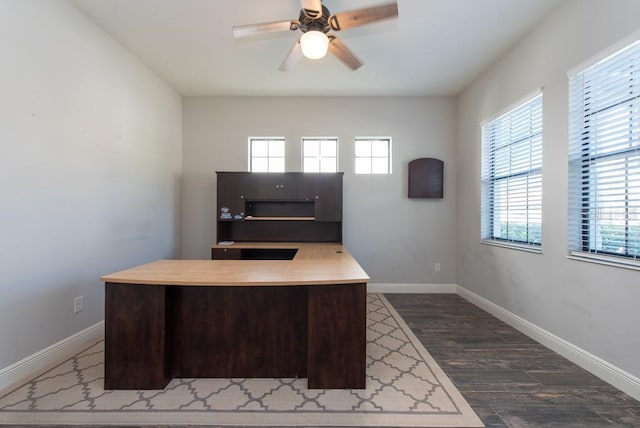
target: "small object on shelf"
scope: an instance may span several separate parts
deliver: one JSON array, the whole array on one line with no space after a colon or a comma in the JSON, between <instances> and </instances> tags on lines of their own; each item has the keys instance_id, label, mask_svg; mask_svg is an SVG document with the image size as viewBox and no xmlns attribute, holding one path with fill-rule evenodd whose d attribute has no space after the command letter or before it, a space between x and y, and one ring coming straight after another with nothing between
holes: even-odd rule
<instances>
[{"instance_id":1,"label":"small object on shelf","mask_svg":"<svg viewBox=\"0 0 640 428\"><path fill-rule=\"evenodd\" d=\"M221 207L220 212L221 210L220 219L232 219L232 216L228 207Z\"/></svg>"},{"instance_id":2,"label":"small object on shelf","mask_svg":"<svg viewBox=\"0 0 640 428\"><path fill-rule=\"evenodd\" d=\"M234 243L234 241L220 241L219 240L218 245L233 245Z\"/></svg>"}]
</instances>

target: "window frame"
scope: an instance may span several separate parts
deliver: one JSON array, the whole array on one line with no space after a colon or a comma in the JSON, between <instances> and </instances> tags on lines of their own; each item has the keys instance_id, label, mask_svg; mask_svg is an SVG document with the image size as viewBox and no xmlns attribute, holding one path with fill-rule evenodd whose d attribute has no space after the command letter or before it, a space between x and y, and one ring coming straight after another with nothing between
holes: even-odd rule
<instances>
[{"instance_id":1,"label":"window frame","mask_svg":"<svg viewBox=\"0 0 640 428\"><path fill-rule=\"evenodd\" d=\"M323 137L301 137L301 168L304 173L335 173L339 171L339 141L338 137ZM310 141L319 141L319 152L318 156L305 156L305 143ZM335 156L323 156L322 151L322 141L330 141L335 143ZM310 158L318 160L318 171L305 171L305 160ZM335 170L331 171L322 171L322 159L335 159Z\"/></svg>"},{"instance_id":2,"label":"window frame","mask_svg":"<svg viewBox=\"0 0 640 428\"><path fill-rule=\"evenodd\" d=\"M629 194L640 192L640 181L637 177L640 172L640 141L638 137L640 131L640 58L640 31L598 55L593 59L568 72L569 84L569 123L568 258L640 270L640 237L630 240L631 233L630 223L634 214L640 221L640 202L630 203ZM618 218L624 222L624 252L607 250L603 241L605 234L596 229L601 226L615 226L607 223L605 216L619 216L619 200L614 203L603 201L600 192L619 190L623 192L622 216ZM626 109L614 121L611 115L607 120L606 125L629 123L628 138L620 138L620 142L613 143L607 139L604 125L596 122L616 108ZM600 178L602 164L617 161L624 163L624 173L614 177L623 183L607 188L605 177ZM604 86L624 90L629 87L628 97L601 106L596 105L603 100L597 98L596 91ZM617 84L613 79L625 72L630 76ZM621 59L625 59L628 54L630 63L616 67ZM599 75L603 72L609 75L608 80ZM640 224L635 224L636 230L640 235Z\"/></svg>"},{"instance_id":3,"label":"window frame","mask_svg":"<svg viewBox=\"0 0 640 428\"><path fill-rule=\"evenodd\" d=\"M286 137L248 137L248 171L254 173L282 173L286 171ZM265 140L268 143L267 148L267 156L254 156L253 153L254 148L252 143ZM283 156L270 156L271 144L273 142L282 142L283 146ZM267 159L267 171L254 171L254 159L258 158L263 159ZM282 170L270 170L270 159L281 158L283 167Z\"/></svg>"},{"instance_id":4,"label":"window frame","mask_svg":"<svg viewBox=\"0 0 640 428\"><path fill-rule=\"evenodd\" d=\"M543 90L540 88L517 101L497 114L492 118L481 123L481 230L480 243L537 253L541 253L543 242L542 221L543 203L542 199L543 189L543 148L544 140L543 105ZM506 182L505 194L508 200L519 185L510 181L525 178L525 190L516 194L526 199L525 218L526 239L510 239L508 230L506 238L496 231L496 216L503 210L496 210L497 192L496 186ZM528 142L529 158L523 157L528 163L528 168L516 168L516 172L511 172L513 147ZM529 125L529 132L512 140L513 127L511 121L528 115L525 120ZM507 149L509 159L501 166L496 164L496 159L499 149ZM505 166L509 167L509 172L500 174L496 171ZM507 217L506 224L513 223L509 217L509 207L504 213ZM531 229L539 223L538 232L531 236ZM515 154L526 153L527 150L518 149ZM508 132L501 131L498 127L507 128ZM496 134L502 135L503 139L497 140ZM531 158L534 149L536 157ZM536 216L540 221L535 222Z\"/></svg>"},{"instance_id":5,"label":"window frame","mask_svg":"<svg viewBox=\"0 0 640 428\"><path fill-rule=\"evenodd\" d=\"M392 137L354 137L354 173L357 175L392 175ZM372 154L368 156L358 156L358 142L369 142L370 146L368 151L372 152L372 145L374 141L385 141L387 144L387 156L373 156ZM386 159L386 172L373 172L373 159ZM358 172L358 159L370 159L370 172Z\"/></svg>"}]
</instances>

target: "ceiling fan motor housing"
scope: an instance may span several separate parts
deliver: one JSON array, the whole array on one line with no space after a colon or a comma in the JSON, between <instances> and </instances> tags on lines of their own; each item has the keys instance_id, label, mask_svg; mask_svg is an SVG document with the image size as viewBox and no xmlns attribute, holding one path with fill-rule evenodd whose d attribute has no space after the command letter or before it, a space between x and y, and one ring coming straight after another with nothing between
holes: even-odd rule
<instances>
[{"instance_id":1,"label":"ceiling fan motor housing","mask_svg":"<svg viewBox=\"0 0 640 428\"><path fill-rule=\"evenodd\" d=\"M301 9L299 17L299 28L303 33L312 30L319 31L325 33L325 34L331 30L331 26L329 24L329 19L331 15L327 7L323 5L322 8L322 15L320 16L314 17L316 11L308 11L304 9Z\"/></svg>"}]
</instances>

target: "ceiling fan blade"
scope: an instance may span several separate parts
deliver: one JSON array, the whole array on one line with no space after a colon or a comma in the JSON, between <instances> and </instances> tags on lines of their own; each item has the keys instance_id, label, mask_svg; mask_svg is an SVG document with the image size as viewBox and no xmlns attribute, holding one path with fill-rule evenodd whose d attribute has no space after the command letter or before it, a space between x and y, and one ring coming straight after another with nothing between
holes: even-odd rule
<instances>
[{"instance_id":1,"label":"ceiling fan blade","mask_svg":"<svg viewBox=\"0 0 640 428\"><path fill-rule=\"evenodd\" d=\"M329 36L330 41L328 50L344 63L353 70L357 70L359 68L363 65L360 61L346 46L341 40L333 36Z\"/></svg>"},{"instance_id":2,"label":"ceiling fan blade","mask_svg":"<svg viewBox=\"0 0 640 428\"><path fill-rule=\"evenodd\" d=\"M232 29L234 38L241 38L263 33L283 31L293 31L298 29L299 23L296 21L279 21L277 22L269 22L265 23L234 26Z\"/></svg>"},{"instance_id":3,"label":"ceiling fan blade","mask_svg":"<svg viewBox=\"0 0 640 428\"><path fill-rule=\"evenodd\" d=\"M287 55L282 63L279 68L280 71L289 71L299 62L303 55L300 44L299 38L294 44Z\"/></svg>"},{"instance_id":4,"label":"ceiling fan blade","mask_svg":"<svg viewBox=\"0 0 640 428\"><path fill-rule=\"evenodd\" d=\"M301 0L301 6L306 16L310 18L314 19L318 18L322 16L322 5L321 0Z\"/></svg>"},{"instance_id":5,"label":"ceiling fan blade","mask_svg":"<svg viewBox=\"0 0 640 428\"><path fill-rule=\"evenodd\" d=\"M398 17L398 7L397 2L344 12L333 15L329 18L329 24L334 31L338 31L368 24L383 20L394 18Z\"/></svg>"}]
</instances>

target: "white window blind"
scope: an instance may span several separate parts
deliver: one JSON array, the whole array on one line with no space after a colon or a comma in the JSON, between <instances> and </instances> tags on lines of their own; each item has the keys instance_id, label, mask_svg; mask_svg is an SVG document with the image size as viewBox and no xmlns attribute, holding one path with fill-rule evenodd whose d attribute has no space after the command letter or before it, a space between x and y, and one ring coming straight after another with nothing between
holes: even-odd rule
<instances>
[{"instance_id":1,"label":"white window blind","mask_svg":"<svg viewBox=\"0 0 640 428\"><path fill-rule=\"evenodd\" d=\"M280 137L270 138L259 138L251 137L249 140L249 172L285 172L285 139Z\"/></svg>"},{"instance_id":2,"label":"white window blind","mask_svg":"<svg viewBox=\"0 0 640 428\"><path fill-rule=\"evenodd\" d=\"M638 265L640 261L640 40L569 78L569 131L570 135L569 158L569 250L572 255L596 258L606 262Z\"/></svg>"},{"instance_id":3,"label":"white window blind","mask_svg":"<svg viewBox=\"0 0 640 428\"><path fill-rule=\"evenodd\" d=\"M542 197L542 93L486 124L482 128L482 184L481 237L483 241L508 245L525 246L538 249L541 245Z\"/></svg>"}]
</instances>

